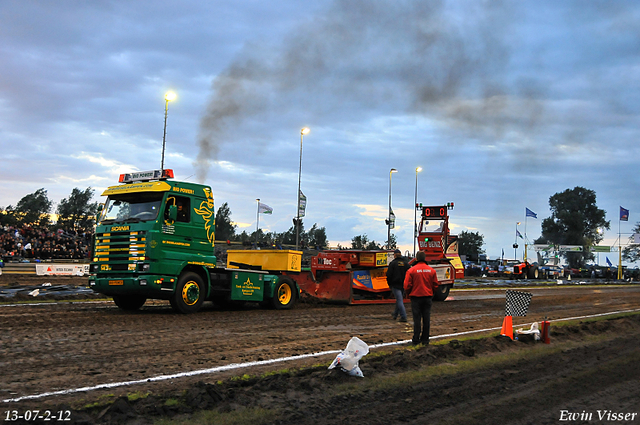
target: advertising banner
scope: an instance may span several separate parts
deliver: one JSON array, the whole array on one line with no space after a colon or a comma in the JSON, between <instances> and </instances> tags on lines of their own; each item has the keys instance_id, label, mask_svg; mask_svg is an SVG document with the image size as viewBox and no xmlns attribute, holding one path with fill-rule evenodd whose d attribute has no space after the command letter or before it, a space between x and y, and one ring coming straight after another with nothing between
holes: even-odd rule
<instances>
[{"instance_id":1,"label":"advertising banner","mask_svg":"<svg viewBox=\"0 0 640 425\"><path fill-rule=\"evenodd\" d=\"M376 292L383 291L389 291L389 289L386 278L386 269L374 269L372 270L366 270L354 271L352 274L352 286L354 289L358 289Z\"/></svg>"},{"instance_id":2,"label":"advertising banner","mask_svg":"<svg viewBox=\"0 0 640 425\"><path fill-rule=\"evenodd\" d=\"M36 264L36 274L40 276L52 275L67 276L83 276L89 274L89 264Z\"/></svg>"},{"instance_id":3,"label":"advertising banner","mask_svg":"<svg viewBox=\"0 0 640 425\"><path fill-rule=\"evenodd\" d=\"M300 190L299 197L300 195L299 204L299 211L298 213L299 217L304 217L305 215L306 206L307 200L306 196Z\"/></svg>"},{"instance_id":4,"label":"advertising banner","mask_svg":"<svg viewBox=\"0 0 640 425\"><path fill-rule=\"evenodd\" d=\"M560 245L559 247L559 251L564 252L581 252L583 251L583 247L578 245Z\"/></svg>"}]
</instances>

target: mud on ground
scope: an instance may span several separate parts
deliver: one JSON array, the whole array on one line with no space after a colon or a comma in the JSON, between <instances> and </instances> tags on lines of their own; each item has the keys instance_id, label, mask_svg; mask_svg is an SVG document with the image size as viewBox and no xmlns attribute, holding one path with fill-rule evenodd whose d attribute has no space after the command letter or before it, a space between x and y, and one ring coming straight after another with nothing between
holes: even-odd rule
<instances>
[{"instance_id":1,"label":"mud on ground","mask_svg":"<svg viewBox=\"0 0 640 425\"><path fill-rule=\"evenodd\" d=\"M551 344L531 344L492 337L468 341L458 340L416 349L404 346L374 350L359 363L366 378L360 379L327 368L334 355L210 375L0 404L0 418L5 419L8 411L45 410L71 412L69 423L125 423L150 424L161 418L190 418L208 410L227 415L243 413L250 417L238 423L325 424L350 423L557 424L562 413L587 412L597 419L597 410L627 413L640 412L639 316L561 327L552 323ZM233 311L207 305L200 314L186 316L173 314L167 303L151 303L135 314L121 312L110 302L0 307L0 394L3 399L112 382L137 380L160 375L342 348L352 335L372 344L409 340L412 326L390 320L391 305L347 306L302 304L287 312L249 308ZM520 323L631 309L640 306L640 286L530 289L534 294L527 318L514 318L515 328ZM504 315L504 290L452 291L451 301L433 304L432 335L499 327ZM509 353L521 353L519 358L501 358ZM603 423L579 420L562 423ZM435 377L421 376L435 370ZM288 373L274 374L286 368Z\"/></svg>"},{"instance_id":2,"label":"mud on ground","mask_svg":"<svg viewBox=\"0 0 640 425\"><path fill-rule=\"evenodd\" d=\"M366 378L356 378L336 369L328 370L325 365L305 368L265 376L226 380L215 383L200 381L174 390L146 393L134 402L126 397L101 399L105 405L77 410L68 405L56 405L52 410L72 410L72 423L125 423L150 424L164 417L190 421L205 409L226 414L248 412L254 417L239 423L318 424L388 424L392 423L483 424L558 424L562 415L591 413L594 418L606 411L631 415L640 410L640 353L637 342L640 335L640 315L552 328L552 344L512 341L504 336L470 340L453 340L441 345L406 347L365 357L360 364ZM569 423L602 423L601 421L577 420ZM638 423L637 413L634 419L615 423ZM28 408L30 403L22 403L22 409Z\"/></svg>"}]
</instances>

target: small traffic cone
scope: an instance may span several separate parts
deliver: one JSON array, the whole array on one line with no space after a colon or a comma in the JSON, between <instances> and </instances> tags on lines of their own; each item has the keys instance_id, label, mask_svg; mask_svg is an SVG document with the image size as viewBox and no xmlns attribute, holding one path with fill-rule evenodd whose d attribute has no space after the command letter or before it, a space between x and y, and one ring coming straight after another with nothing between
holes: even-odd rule
<instances>
[{"instance_id":1,"label":"small traffic cone","mask_svg":"<svg viewBox=\"0 0 640 425\"><path fill-rule=\"evenodd\" d=\"M550 323L547 319L542 322L542 333L541 338L542 342L546 344L550 344L550 340L549 333Z\"/></svg>"},{"instance_id":2,"label":"small traffic cone","mask_svg":"<svg viewBox=\"0 0 640 425\"><path fill-rule=\"evenodd\" d=\"M502 336L507 336L513 340L513 333L512 316L505 316L503 322L501 333Z\"/></svg>"}]
</instances>

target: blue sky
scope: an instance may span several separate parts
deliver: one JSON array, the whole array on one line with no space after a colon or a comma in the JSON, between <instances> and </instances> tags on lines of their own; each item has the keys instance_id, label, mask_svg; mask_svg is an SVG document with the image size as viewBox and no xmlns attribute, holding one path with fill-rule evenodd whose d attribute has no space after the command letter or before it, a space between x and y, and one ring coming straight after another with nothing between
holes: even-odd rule
<instances>
[{"instance_id":1,"label":"blue sky","mask_svg":"<svg viewBox=\"0 0 640 425\"><path fill-rule=\"evenodd\" d=\"M259 226L267 231L287 231L295 212L301 127L311 128L303 143L302 189L308 199L305 227L325 226L331 243L347 245L354 235L364 234L379 242L385 241L390 168L399 170L392 177L392 205L397 217L396 237L403 248L412 250L413 207L417 166L424 168L418 175L418 201L434 205L456 202L450 217L454 231L480 231L490 257L513 256L516 222L524 234L525 206L539 214L537 219L528 218L526 232L531 241L540 235L540 221L550 215L548 200L554 194L580 185L594 191L611 224L602 244L612 244L617 239L619 206L630 209L630 221L621 223L621 233L630 233L640 211L638 166L640 131L640 5L634 2L528 1L319 1L309 4L291 0L273 2L243 1L55 1L4 0L0 5L0 51L4 62L0 74L0 206L15 205L21 197L43 187L57 203L75 188L95 187L96 197L123 172L160 168L165 92L173 89L179 97L169 104L165 165L180 179L210 183L218 206L227 201L240 230L255 230L257 197L274 209L272 216L262 215Z\"/></svg>"}]
</instances>

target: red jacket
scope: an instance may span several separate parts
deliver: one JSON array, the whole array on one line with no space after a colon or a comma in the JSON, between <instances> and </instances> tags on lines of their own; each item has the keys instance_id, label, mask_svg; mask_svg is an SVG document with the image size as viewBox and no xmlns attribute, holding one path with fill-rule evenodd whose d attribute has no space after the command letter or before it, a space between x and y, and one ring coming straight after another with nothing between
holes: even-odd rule
<instances>
[{"instance_id":1,"label":"red jacket","mask_svg":"<svg viewBox=\"0 0 640 425\"><path fill-rule=\"evenodd\" d=\"M429 265L423 262L417 262L406 274L404 284L405 291L409 297L420 297L433 296L435 290L439 285L436 271Z\"/></svg>"}]
</instances>

